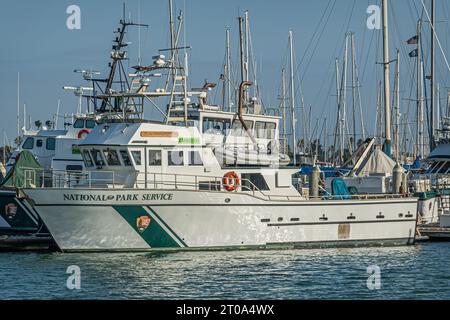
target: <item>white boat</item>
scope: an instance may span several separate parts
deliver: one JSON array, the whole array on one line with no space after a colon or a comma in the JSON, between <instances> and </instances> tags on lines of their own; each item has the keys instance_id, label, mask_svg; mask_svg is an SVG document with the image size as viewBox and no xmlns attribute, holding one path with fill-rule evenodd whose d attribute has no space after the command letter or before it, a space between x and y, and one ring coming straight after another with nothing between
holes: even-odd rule
<instances>
[{"instance_id":1,"label":"white boat","mask_svg":"<svg viewBox=\"0 0 450 320\"><path fill-rule=\"evenodd\" d=\"M249 167L221 165L214 153L214 147L204 144L202 130L204 122L203 111L200 107L195 110L197 126L185 127L174 124L148 123L109 123L98 125L79 146L88 172L69 185L65 182L60 186L23 189L50 231L61 251L72 251L197 250L335 246L390 245L406 245L414 243L417 214L417 199L394 195L367 195L345 200L327 200L310 197L292 186L292 176L298 168ZM267 121L275 123L278 129L278 118L251 114L252 122ZM278 130L274 130L272 139L278 139ZM243 130L243 139L250 132ZM250 127L251 121L243 115Z\"/></svg>"}]
</instances>

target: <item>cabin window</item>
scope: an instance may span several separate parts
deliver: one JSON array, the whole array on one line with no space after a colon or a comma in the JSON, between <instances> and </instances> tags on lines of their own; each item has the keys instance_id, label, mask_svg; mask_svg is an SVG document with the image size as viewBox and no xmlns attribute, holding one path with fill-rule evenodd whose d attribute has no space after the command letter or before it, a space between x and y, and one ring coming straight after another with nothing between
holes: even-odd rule
<instances>
[{"instance_id":1,"label":"cabin window","mask_svg":"<svg viewBox=\"0 0 450 320\"><path fill-rule=\"evenodd\" d=\"M123 162L125 166L132 166L131 160L129 155L127 151L125 150L121 150L119 151Z\"/></svg>"},{"instance_id":2,"label":"cabin window","mask_svg":"<svg viewBox=\"0 0 450 320\"><path fill-rule=\"evenodd\" d=\"M162 161L161 150L149 150L149 154L148 163L149 166L160 166L162 165Z\"/></svg>"},{"instance_id":3,"label":"cabin window","mask_svg":"<svg viewBox=\"0 0 450 320\"><path fill-rule=\"evenodd\" d=\"M168 165L171 166L182 166L184 165L183 152L184 151L169 151L168 154Z\"/></svg>"},{"instance_id":4,"label":"cabin window","mask_svg":"<svg viewBox=\"0 0 450 320\"><path fill-rule=\"evenodd\" d=\"M32 150L34 147L34 138L32 138L30 137L26 139L22 147L23 149L28 150Z\"/></svg>"},{"instance_id":5,"label":"cabin window","mask_svg":"<svg viewBox=\"0 0 450 320\"><path fill-rule=\"evenodd\" d=\"M444 166L440 171L441 174L447 174L450 169L450 162L446 162Z\"/></svg>"},{"instance_id":6,"label":"cabin window","mask_svg":"<svg viewBox=\"0 0 450 320\"><path fill-rule=\"evenodd\" d=\"M121 166L121 165L117 151L108 149L104 151L103 152L107 162L108 166Z\"/></svg>"},{"instance_id":7,"label":"cabin window","mask_svg":"<svg viewBox=\"0 0 450 320\"><path fill-rule=\"evenodd\" d=\"M77 172L82 172L83 168L82 166L78 165L67 165L66 167L66 171Z\"/></svg>"},{"instance_id":8,"label":"cabin window","mask_svg":"<svg viewBox=\"0 0 450 320\"><path fill-rule=\"evenodd\" d=\"M141 151L131 151L132 156L136 165L139 166L142 164L142 160Z\"/></svg>"},{"instance_id":9,"label":"cabin window","mask_svg":"<svg viewBox=\"0 0 450 320\"><path fill-rule=\"evenodd\" d=\"M230 129L231 125L231 121L227 119L207 118L205 117L203 120L203 133L217 133L226 134Z\"/></svg>"},{"instance_id":10,"label":"cabin window","mask_svg":"<svg viewBox=\"0 0 450 320\"><path fill-rule=\"evenodd\" d=\"M276 123L264 122L258 122L260 121L256 122L255 129L257 138L263 139L267 139L271 140L275 138Z\"/></svg>"},{"instance_id":11,"label":"cabin window","mask_svg":"<svg viewBox=\"0 0 450 320\"><path fill-rule=\"evenodd\" d=\"M84 126L88 129L93 129L96 125L96 124L95 120L86 120L86 126Z\"/></svg>"},{"instance_id":12,"label":"cabin window","mask_svg":"<svg viewBox=\"0 0 450 320\"><path fill-rule=\"evenodd\" d=\"M246 174L244 172L241 176L242 180L242 186L244 191L246 191L253 190L255 186L258 189L262 191L266 191L270 190L265 179L262 174L258 173L250 173Z\"/></svg>"},{"instance_id":13,"label":"cabin window","mask_svg":"<svg viewBox=\"0 0 450 320\"><path fill-rule=\"evenodd\" d=\"M245 136L246 134L246 133L240 121L239 120L235 120L233 123L231 135L236 136ZM251 131L253 128L253 121L247 120L243 122L246 124L247 128L247 129Z\"/></svg>"},{"instance_id":14,"label":"cabin window","mask_svg":"<svg viewBox=\"0 0 450 320\"><path fill-rule=\"evenodd\" d=\"M55 150L56 139L54 138L48 138L46 142L46 149L49 150L53 150L51 151Z\"/></svg>"},{"instance_id":15,"label":"cabin window","mask_svg":"<svg viewBox=\"0 0 450 320\"><path fill-rule=\"evenodd\" d=\"M85 149L82 153L82 154L86 167L93 167L93 162L89 152L86 150Z\"/></svg>"},{"instance_id":16,"label":"cabin window","mask_svg":"<svg viewBox=\"0 0 450 320\"><path fill-rule=\"evenodd\" d=\"M36 141L36 147L41 148L43 145L43 140L39 139Z\"/></svg>"},{"instance_id":17,"label":"cabin window","mask_svg":"<svg viewBox=\"0 0 450 320\"><path fill-rule=\"evenodd\" d=\"M100 166L100 167L105 165L105 162L103 158L100 150L93 149L91 152L94 163L98 166Z\"/></svg>"},{"instance_id":18,"label":"cabin window","mask_svg":"<svg viewBox=\"0 0 450 320\"><path fill-rule=\"evenodd\" d=\"M83 128L84 128L84 120L82 119L77 119L74 124L73 127L78 129Z\"/></svg>"},{"instance_id":19,"label":"cabin window","mask_svg":"<svg viewBox=\"0 0 450 320\"><path fill-rule=\"evenodd\" d=\"M202 166L203 164L203 162L199 151L190 151L189 154L189 165L192 166Z\"/></svg>"}]
</instances>

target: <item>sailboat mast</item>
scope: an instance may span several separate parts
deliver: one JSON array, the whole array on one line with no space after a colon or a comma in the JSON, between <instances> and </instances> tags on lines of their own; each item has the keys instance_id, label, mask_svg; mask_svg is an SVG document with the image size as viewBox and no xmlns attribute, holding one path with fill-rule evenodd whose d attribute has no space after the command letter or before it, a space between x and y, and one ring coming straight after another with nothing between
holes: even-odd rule
<instances>
[{"instance_id":1,"label":"sailboat mast","mask_svg":"<svg viewBox=\"0 0 450 320\"><path fill-rule=\"evenodd\" d=\"M286 131L287 133L286 126L286 120L287 122L286 115L286 83L285 72L285 68L282 68L282 92L281 103L283 122L283 128L282 132L284 152L286 152Z\"/></svg>"},{"instance_id":2,"label":"sailboat mast","mask_svg":"<svg viewBox=\"0 0 450 320\"><path fill-rule=\"evenodd\" d=\"M346 120L347 114L346 116L347 100L347 89L348 67L348 34L346 34L345 41L344 65L343 70L343 83L341 87L341 107L342 107L340 123L341 123L340 130L340 134L341 140L340 144L341 150L341 161L345 160L344 159L345 140L346 128Z\"/></svg>"},{"instance_id":3,"label":"sailboat mast","mask_svg":"<svg viewBox=\"0 0 450 320\"><path fill-rule=\"evenodd\" d=\"M294 71L294 66L293 43L293 32L291 29L289 32L289 38L290 60L290 70L291 92L291 105L292 119L292 123L293 157L293 163L295 167L297 164L296 156L297 154L296 128L295 105L295 94Z\"/></svg>"},{"instance_id":4,"label":"sailboat mast","mask_svg":"<svg viewBox=\"0 0 450 320\"><path fill-rule=\"evenodd\" d=\"M356 74L356 54L355 41L355 37L354 33L351 33L352 58L352 98L353 102L352 109L353 131L353 150L357 150L357 144L356 123L356 103L357 105L356 98L356 91L357 87L356 80L357 75Z\"/></svg>"},{"instance_id":5,"label":"sailboat mast","mask_svg":"<svg viewBox=\"0 0 450 320\"><path fill-rule=\"evenodd\" d=\"M384 101L385 109L384 107L385 117L385 139L383 147L383 151L389 156L391 155L391 124L390 95L390 84L389 61L389 40L388 17L388 0L383 0L383 43L384 59L383 63L384 67Z\"/></svg>"},{"instance_id":6,"label":"sailboat mast","mask_svg":"<svg viewBox=\"0 0 450 320\"><path fill-rule=\"evenodd\" d=\"M420 122L421 117L422 97L421 92L422 94L421 85L422 81L421 59L421 47L422 37L421 32L422 26L422 22L423 21L419 20L417 26L417 33L418 37L417 46L417 90L416 97L417 95L417 106L416 121L417 119L416 128L416 138L415 157L420 155L421 131L421 120Z\"/></svg>"},{"instance_id":7,"label":"sailboat mast","mask_svg":"<svg viewBox=\"0 0 450 320\"><path fill-rule=\"evenodd\" d=\"M227 102L228 112L231 112L231 98L232 91L231 84L231 58L230 37L230 32L229 28L227 28L226 33L226 55L227 55L226 59L227 71L226 69L227 75L226 73L227 81Z\"/></svg>"},{"instance_id":8,"label":"sailboat mast","mask_svg":"<svg viewBox=\"0 0 450 320\"><path fill-rule=\"evenodd\" d=\"M395 147L395 157L398 162L399 159L399 154L400 156L399 149L400 145L399 144L399 134L400 112L400 52L397 48L396 55L396 100L395 104L396 108L395 112L396 116L395 127L394 131Z\"/></svg>"},{"instance_id":9,"label":"sailboat mast","mask_svg":"<svg viewBox=\"0 0 450 320\"><path fill-rule=\"evenodd\" d=\"M430 77L431 81L431 98L430 103L431 101L430 112L430 139L429 143L430 147L430 153L434 148L434 141L435 119L435 59L435 34L434 36L436 26L435 23L435 14L436 16L435 7L435 0L431 0L431 58L431 73Z\"/></svg>"}]
</instances>

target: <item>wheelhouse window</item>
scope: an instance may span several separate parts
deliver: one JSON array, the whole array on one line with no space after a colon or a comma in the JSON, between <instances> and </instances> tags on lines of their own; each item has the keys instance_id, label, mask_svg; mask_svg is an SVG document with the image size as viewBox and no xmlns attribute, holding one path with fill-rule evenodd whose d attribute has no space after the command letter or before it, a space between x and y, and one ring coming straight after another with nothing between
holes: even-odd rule
<instances>
[{"instance_id":1,"label":"wheelhouse window","mask_svg":"<svg viewBox=\"0 0 450 320\"><path fill-rule=\"evenodd\" d=\"M149 150L149 154L148 163L149 166L160 166L162 165L162 161L161 150Z\"/></svg>"},{"instance_id":2,"label":"wheelhouse window","mask_svg":"<svg viewBox=\"0 0 450 320\"><path fill-rule=\"evenodd\" d=\"M91 152L94 164L98 166L103 166L105 165L105 161L104 158L103 158L100 150L93 149Z\"/></svg>"},{"instance_id":3,"label":"wheelhouse window","mask_svg":"<svg viewBox=\"0 0 450 320\"><path fill-rule=\"evenodd\" d=\"M87 168L88 167L92 167L94 166L93 161L90 154L87 150L84 150L82 153L82 155L84 162Z\"/></svg>"},{"instance_id":4,"label":"wheelhouse window","mask_svg":"<svg viewBox=\"0 0 450 320\"><path fill-rule=\"evenodd\" d=\"M43 140L42 139L38 139L36 142L36 147L41 148L43 145Z\"/></svg>"},{"instance_id":5,"label":"wheelhouse window","mask_svg":"<svg viewBox=\"0 0 450 320\"><path fill-rule=\"evenodd\" d=\"M142 158L141 151L131 151L131 154L133 158L136 165L139 166L142 164Z\"/></svg>"},{"instance_id":6,"label":"wheelhouse window","mask_svg":"<svg viewBox=\"0 0 450 320\"><path fill-rule=\"evenodd\" d=\"M30 137L26 139L22 147L23 149L28 150L32 150L34 147L34 138L32 138Z\"/></svg>"},{"instance_id":7,"label":"wheelhouse window","mask_svg":"<svg viewBox=\"0 0 450 320\"><path fill-rule=\"evenodd\" d=\"M89 129L93 129L96 125L96 124L95 120L86 120L85 125L86 128Z\"/></svg>"},{"instance_id":8,"label":"wheelhouse window","mask_svg":"<svg viewBox=\"0 0 450 320\"><path fill-rule=\"evenodd\" d=\"M168 154L168 165L171 166L182 166L184 165L184 161L183 156L184 156L183 151L169 151Z\"/></svg>"},{"instance_id":9,"label":"wheelhouse window","mask_svg":"<svg viewBox=\"0 0 450 320\"><path fill-rule=\"evenodd\" d=\"M189 154L189 165L192 166L202 166L203 164L203 162L199 151L190 151Z\"/></svg>"},{"instance_id":10,"label":"wheelhouse window","mask_svg":"<svg viewBox=\"0 0 450 320\"><path fill-rule=\"evenodd\" d=\"M246 133L240 121L239 120L235 120L233 123L231 134L234 136L245 136L246 134ZM248 130L252 130L253 128L253 121L248 120L244 121L244 122L248 129Z\"/></svg>"},{"instance_id":11,"label":"wheelhouse window","mask_svg":"<svg viewBox=\"0 0 450 320\"><path fill-rule=\"evenodd\" d=\"M129 155L127 151L125 150L120 150L119 152L121 156L123 162L125 166L132 166L131 160Z\"/></svg>"},{"instance_id":12,"label":"wheelhouse window","mask_svg":"<svg viewBox=\"0 0 450 320\"><path fill-rule=\"evenodd\" d=\"M77 119L74 124L73 127L78 129L83 128L84 128L84 120L82 119Z\"/></svg>"},{"instance_id":13,"label":"wheelhouse window","mask_svg":"<svg viewBox=\"0 0 450 320\"><path fill-rule=\"evenodd\" d=\"M55 138L48 138L46 142L46 148L47 150L51 150L53 151L55 150L56 140Z\"/></svg>"},{"instance_id":14,"label":"wheelhouse window","mask_svg":"<svg viewBox=\"0 0 450 320\"><path fill-rule=\"evenodd\" d=\"M103 151L105 157L107 162L108 166L121 166L120 160L118 155L117 151L108 149Z\"/></svg>"},{"instance_id":15,"label":"wheelhouse window","mask_svg":"<svg viewBox=\"0 0 450 320\"><path fill-rule=\"evenodd\" d=\"M205 117L203 120L203 133L219 133L226 134L230 129L231 125L231 121L227 119L209 118Z\"/></svg>"},{"instance_id":16,"label":"wheelhouse window","mask_svg":"<svg viewBox=\"0 0 450 320\"><path fill-rule=\"evenodd\" d=\"M260 121L256 122L255 129L257 138L263 139L267 139L271 140L275 138L276 125L275 123L267 122L258 122Z\"/></svg>"}]
</instances>

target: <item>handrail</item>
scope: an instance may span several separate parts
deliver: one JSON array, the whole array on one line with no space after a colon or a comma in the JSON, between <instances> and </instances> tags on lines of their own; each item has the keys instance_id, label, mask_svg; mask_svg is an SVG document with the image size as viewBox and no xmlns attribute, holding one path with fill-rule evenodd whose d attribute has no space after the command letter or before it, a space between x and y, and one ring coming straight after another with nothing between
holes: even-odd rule
<instances>
[{"instance_id":1,"label":"handrail","mask_svg":"<svg viewBox=\"0 0 450 320\"><path fill-rule=\"evenodd\" d=\"M146 180L139 179L140 173L135 170L133 186L138 189L146 183L152 185L154 189L160 189L166 187L174 188L176 190L213 191L227 193L249 193L256 198L272 201L304 201L305 197L300 195L296 196L282 195L270 195L261 190L251 181L247 179L242 179L238 188L234 191L230 192L224 190L224 186L223 177L200 175L161 173L154 172L150 173L152 180ZM71 171L57 170L47 171L43 169L28 168L24 168L26 180L28 176L28 182L36 180L36 172L42 173L40 184L40 188L62 188L83 187L91 189L103 188L107 185L114 189L125 184L117 183L116 172L112 171ZM400 199L405 197L404 195L388 194L365 194L361 195L354 195L348 196L348 200ZM343 196L315 197L310 196L308 200L342 200ZM107 175L104 179L100 175ZM93 177L93 172L97 175ZM32 187L30 183L27 187Z\"/></svg>"}]
</instances>

